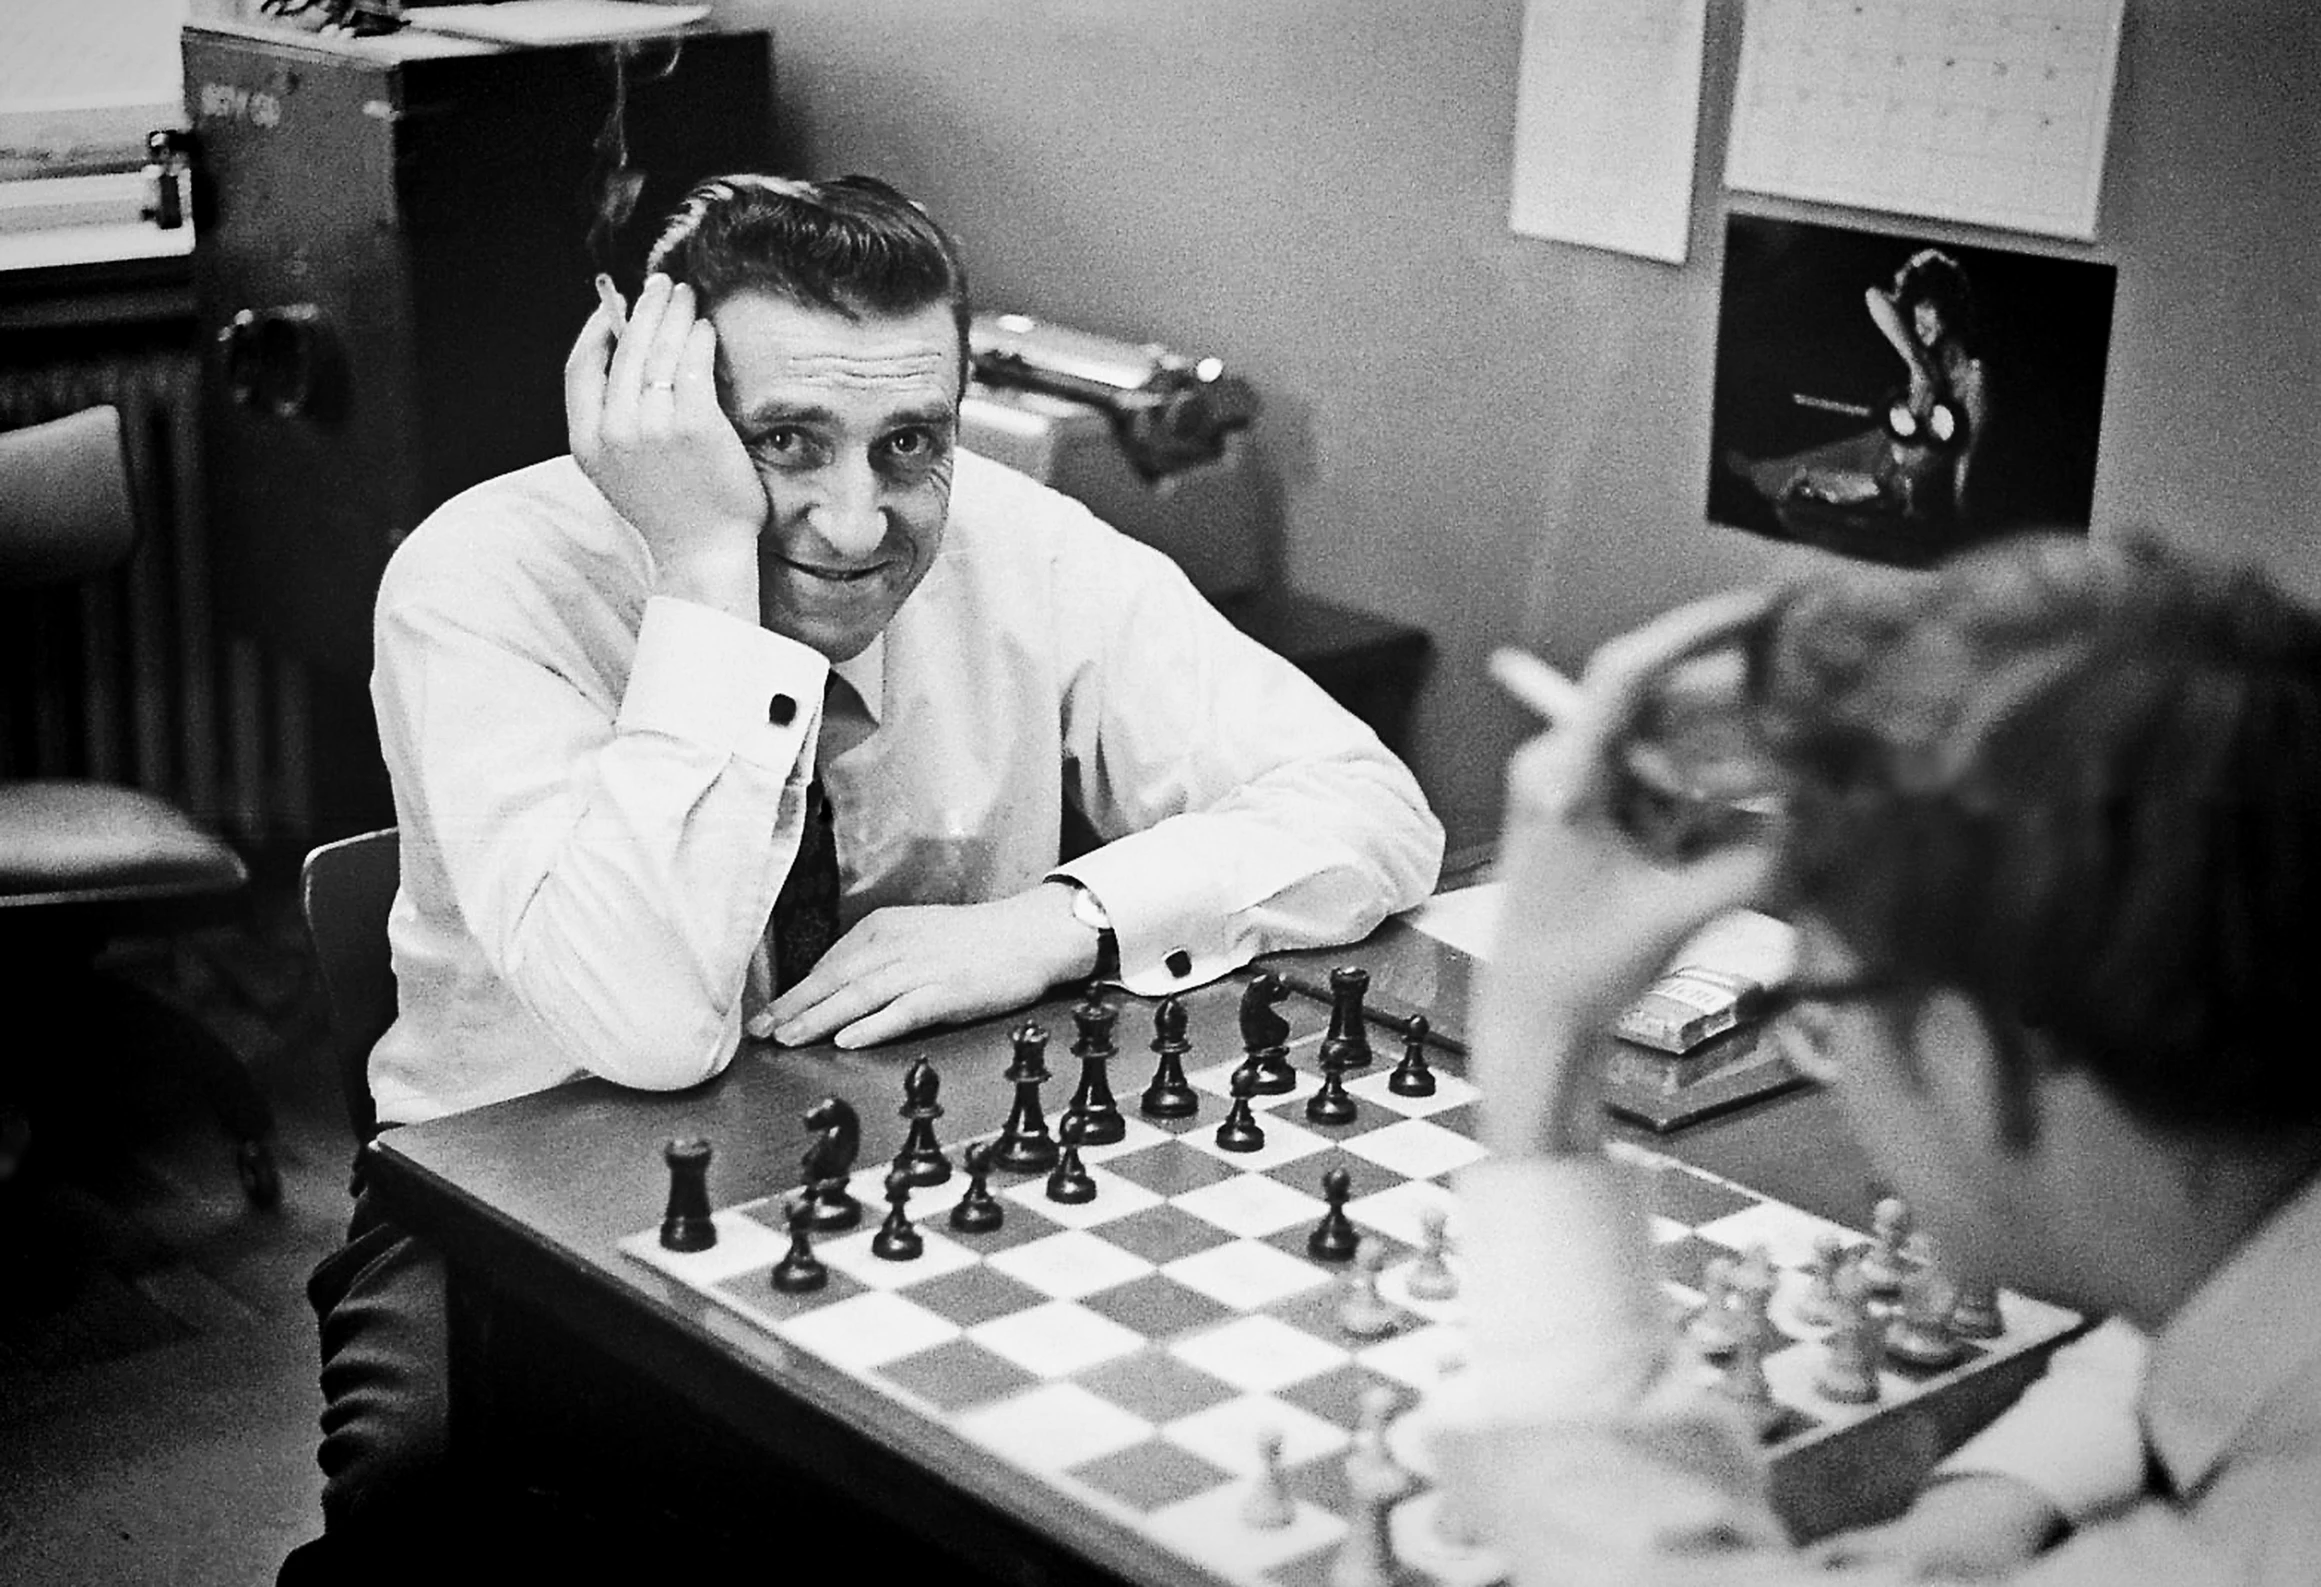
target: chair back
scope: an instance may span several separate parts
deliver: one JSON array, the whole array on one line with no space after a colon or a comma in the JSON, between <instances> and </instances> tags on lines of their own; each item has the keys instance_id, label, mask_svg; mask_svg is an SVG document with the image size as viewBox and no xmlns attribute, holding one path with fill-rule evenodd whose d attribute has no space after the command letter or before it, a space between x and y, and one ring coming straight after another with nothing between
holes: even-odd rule
<instances>
[{"instance_id":1,"label":"chair back","mask_svg":"<svg viewBox=\"0 0 2321 1587\"><path fill-rule=\"evenodd\" d=\"M349 1119L359 1141L368 1141L378 1130L367 1074L369 1051L396 1017L397 1005L388 936L388 919L399 883L398 830L390 827L321 845L307 854L301 870L300 906L329 1007Z\"/></svg>"},{"instance_id":2,"label":"chair back","mask_svg":"<svg viewBox=\"0 0 2321 1587\"><path fill-rule=\"evenodd\" d=\"M0 433L0 587L31 587L73 581L118 565L134 546L136 530L121 417L116 407L100 405L54 420Z\"/></svg>"}]
</instances>

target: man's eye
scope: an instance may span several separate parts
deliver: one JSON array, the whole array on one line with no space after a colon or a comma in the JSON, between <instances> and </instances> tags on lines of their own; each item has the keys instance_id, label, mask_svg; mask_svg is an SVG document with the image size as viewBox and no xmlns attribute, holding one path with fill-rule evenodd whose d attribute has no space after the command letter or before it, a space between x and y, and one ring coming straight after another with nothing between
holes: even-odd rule
<instances>
[{"instance_id":1,"label":"man's eye","mask_svg":"<svg viewBox=\"0 0 2321 1587\"><path fill-rule=\"evenodd\" d=\"M761 433L753 443L755 450L774 456L787 456L794 455L803 449L804 438L801 432L787 427L778 427Z\"/></svg>"},{"instance_id":2,"label":"man's eye","mask_svg":"<svg viewBox=\"0 0 2321 1587\"><path fill-rule=\"evenodd\" d=\"M919 459L931 454L935 448L935 440L931 434L922 430L899 431L887 439L889 454L901 459Z\"/></svg>"}]
</instances>

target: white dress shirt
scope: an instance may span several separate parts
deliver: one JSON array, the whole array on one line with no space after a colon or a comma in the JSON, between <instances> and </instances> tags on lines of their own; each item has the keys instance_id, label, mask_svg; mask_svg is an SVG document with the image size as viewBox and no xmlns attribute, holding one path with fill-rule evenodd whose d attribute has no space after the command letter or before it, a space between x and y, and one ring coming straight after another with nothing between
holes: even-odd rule
<instances>
[{"instance_id":1,"label":"white dress shirt","mask_svg":"<svg viewBox=\"0 0 2321 1587\"><path fill-rule=\"evenodd\" d=\"M1827 1569L1793 1550L1768 1502L1762 1456L1732 1409L1671 1368L1679 1356L1659 1302L1641 1201L1625 1173L1607 1160L1564 1159L1479 1164L1462 1175L1474 1383L1464 1422L1446 1436L1444 1454L1520 1584L1867 1584L1897 1580L1890 1567ZM2259 1230L2194 1295L2152 1344L2138 1407L2172 1491L2142 1492L2140 1439L2122 1435L2118 1380L2139 1358L2134 1336L2093 1336L2069 1379L2019 1407L2033 1417L2089 1411L2095 1424L2058 1432L2043 1453L2029 1421L2015 1422L1960 1465L2024 1476L2084 1524L2006 1580L2020 1587L2179 1587L2212 1583L2310 1587L2321 1575L2321 1353L2311 1319L2321 1302L2321 1185L2312 1186Z\"/></svg>"},{"instance_id":2,"label":"white dress shirt","mask_svg":"<svg viewBox=\"0 0 2321 1587\"><path fill-rule=\"evenodd\" d=\"M647 1089L681 1088L718 1072L740 1041L764 925L795 852L816 755L836 813L844 927L885 904L974 902L1011 895L1060 873L1088 887L1111 918L1126 986L1149 994L1200 984L1267 950L1350 941L1427 895L1437 875L1443 835L1406 768L1298 670L1231 628L1162 555L1103 526L1077 503L997 464L960 453L945 541L926 578L871 650L836 669L828 725L822 704L832 669L807 648L694 603L652 597L649 549L567 458L481 484L444 505L397 551L378 597L373 692L402 835L402 884L390 924L400 1016L372 1054L371 1084L384 1121L411 1122L530 1092L588 1072ZM1058 867L1066 798L1084 813L1103 846Z\"/></svg>"}]
</instances>

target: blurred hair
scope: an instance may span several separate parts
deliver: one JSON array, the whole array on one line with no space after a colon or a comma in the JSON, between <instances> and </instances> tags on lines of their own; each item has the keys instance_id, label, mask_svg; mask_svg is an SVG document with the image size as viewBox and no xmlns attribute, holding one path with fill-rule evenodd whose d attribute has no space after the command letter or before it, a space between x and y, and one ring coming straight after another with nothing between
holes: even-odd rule
<instances>
[{"instance_id":1,"label":"blurred hair","mask_svg":"<svg viewBox=\"0 0 2321 1587\"><path fill-rule=\"evenodd\" d=\"M1965 269L1955 258L1939 249L1927 248L1914 253L1897 271L1892 291L1893 299L1907 321L1915 302L1930 302L1940 311L1947 335L1963 343L1971 343L1977 330L1973 289Z\"/></svg>"},{"instance_id":2,"label":"blurred hair","mask_svg":"<svg viewBox=\"0 0 2321 1587\"><path fill-rule=\"evenodd\" d=\"M852 319L908 315L938 304L949 306L957 326L962 384L968 371L970 305L965 267L955 243L922 207L876 177L856 175L813 181L743 173L709 179L694 188L670 218L647 258L647 268L692 286L705 314L736 293L754 291Z\"/></svg>"},{"instance_id":3,"label":"blurred hair","mask_svg":"<svg viewBox=\"0 0 2321 1587\"><path fill-rule=\"evenodd\" d=\"M1784 889L1861 953L1868 973L1922 989L1951 987L2047 1038L2057 1061L2083 1067L2138 1114L2157 1124L2256 1131L2321 1122L2321 1079L2303 999L2321 949L2321 622L2256 572L2224 568L2151 543L2111 546L2033 535L1966 555L1923 582L1803 588L1758 636L1750 672L1760 728L1793 789ZM2001 1039L2005 1060L2025 1066L2038 1044Z\"/></svg>"}]
</instances>

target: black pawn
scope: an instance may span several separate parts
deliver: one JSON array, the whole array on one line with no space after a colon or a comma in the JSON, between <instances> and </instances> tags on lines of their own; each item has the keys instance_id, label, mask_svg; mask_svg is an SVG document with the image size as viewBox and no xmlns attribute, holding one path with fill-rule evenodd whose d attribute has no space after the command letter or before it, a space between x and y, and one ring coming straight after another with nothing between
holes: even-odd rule
<instances>
[{"instance_id":1,"label":"black pawn","mask_svg":"<svg viewBox=\"0 0 2321 1587\"><path fill-rule=\"evenodd\" d=\"M1047 1181L1045 1193L1050 1201L1065 1204L1082 1204L1096 1199L1097 1187L1081 1160L1080 1147L1085 1136L1086 1120L1078 1112L1067 1112L1058 1125L1064 1142L1059 1160Z\"/></svg>"},{"instance_id":2,"label":"black pawn","mask_svg":"<svg viewBox=\"0 0 2321 1587\"><path fill-rule=\"evenodd\" d=\"M1328 1029L1318 1054L1318 1061L1326 1065L1335 1051L1342 1069L1362 1068L1370 1064L1373 1056L1368 1037L1364 1003L1369 983L1368 972L1357 967L1341 967L1332 971L1329 980L1332 996L1332 1009Z\"/></svg>"},{"instance_id":3,"label":"black pawn","mask_svg":"<svg viewBox=\"0 0 2321 1587\"><path fill-rule=\"evenodd\" d=\"M717 1231L711 1217L706 1178L712 1154L711 1144L703 1138L685 1138L668 1141L663 1153L670 1172L670 1190L658 1242L666 1249L688 1253L712 1248L717 1242Z\"/></svg>"},{"instance_id":4,"label":"black pawn","mask_svg":"<svg viewBox=\"0 0 2321 1587\"><path fill-rule=\"evenodd\" d=\"M1289 989L1279 976L1267 971L1256 976L1244 991L1240 1007L1240 1029L1246 1057L1243 1067L1254 1075L1256 1095L1278 1095L1294 1090L1297 1075L1287 1056L1289 1025L1274 1007L1286 998Z\"/></svg>"},{"instance_id":5,"label":"black pawn","mask_svg":"<svg viewBox=\"0 0 2321 1587\"><path fill-rule=\"evenodd\" d=\"M1325 1173L1322 1180L1323 1191L1328 1203L1328 1209L1308 1238L1308 1252L1317 1259L1333 1262L1351 1261L1359 1248L1360 1236L1344 1210L1351 1191L1351 1181L1346 1169L1334 1168Z\"/></svg>"},{"instance_id":6,"label":"black pawn","mask_svg":"<svg viewBox=\"0 0 2321 1587\"><path fill-rule=\"evenodd\" d=\"M1009 1119L998 1138L993 1161L999 1168L1018 1173L1041 1172L1055 1166L1058 1149L1048 1130L1040 1104L1040 1087L1051 1077L1044 1061L1048 1033L1036 1023L1026 1022L1012 1031L1013 1059L1004 1079L1017 1088Z\"/></svg>"},{"instance_id":7,"label":"black pawn","mask_svg":"<svg viewBox=\"0 0 2321 1587\"><path fill-rule=\"evenodd\" d=\"M1232 1106L1216 1130L1215 1143L1221 1150L1238 1153L1255 1152L1265 1147L1265 1136L1254 1115L1251 1101L1258 1076L1250 1066L1245 1065L1235 1071L1231 1078Z\"/></svg>"},{"instance_id":8,"label":"black pawn","mask_svg":"<svg viewBox=\"0 0 2321 1587\"><path fill-rule=\"evenodd\" d=\"M1406 1044L1403 1057L1389 1077L1388 1089L1397 1096L1426 1097L1435 1094L1437 1086L1425 1053L1425 1042L1431 1025L1424 1015L1412 1015L1406 1028Z\"/></svg>"},{"instance_id":9,"label":"black pawn","mask_svg":"<svg viewBox=\"0 0 2321 1587\"><path fill-rule=\"evenodd\" d=\"M1159 1059L1152 1080L1141 1097L1140 1109L1146 1116L1168 1119L1191 1118L1198 1112L1198 1094L1185 1078L1183 1060L1191 1045L1186 1035L1187 1017L1179 1000L1173 995L1163 998L1155 1013L1155 1038L1151 1045Z\"/></svg>"},{"instance_id":10,"label":"black pawn","mask_svg":"<svg viewBox=\"0 0 2321 1587\"><path fill-rule=\"evenodd\" d=\"M983 1234L997 1231L1004 1222L1004 1206L989 1192L988 1183L994 1152L993 1143L983 1142L968 1146L963 1155L968 1181L965 1193L948 1215L952 1229L969 1234Z\"/></svg>"},{"instance_id":11,"label":"black pawn","mask_svg":"<svg viewBox=\"0 0 2321 1587\"><path fill-rule=\"evenodd\" d=\"M1311 1122L1332 1126L1351 1124L1358 1117L1359 1109L1355 1098L1346 1091L1344 1083L1344 1053L1333 1052L1326 1042L1321 1057L1323 1079L1320 1088L1306 1100L1306 1115Z\"/></svg>"},{"instance_id":12,"label":"black pawn","mask_svg":"<svg viewBox=\"0 0 2321 1587\"><path fill-rule=\"evenodd\" d=\"M1117 1019L1117 1010L1093 988L1071 1014L1078 1033L1071 1052L1083 1063L1079 1083L1069 1108L1083 1119L1083 1144L1094 1146L1120 1142L1125 1136L1125 1121L1109 1087L1108 1062L1117 1054L1112 1033Z\"/></svg>"},{"instance_id":13,"label":"black pawn","mask_svg":"<svg viewBox=\"0 0 2321 1587\"><path fill-rule=\"evenodd\" d=\"M788 1251L772 1270L771 1283L777 1291L790 1294L803 1294L821 1290L828 1282L828 1270L813 1251L809 1236L812 1225L813 1202L810 1195L802 1191L792 1194L785 1205L785 1217L791 1241Z\"/></svg>"},{"instance_id":14,"label":"black pawn","mask_svg":"<svg viewBox=\"0 0 2321 1587\"><path fill-rule=\"evenodd\" d=\"M872 1238L871 1251L876 1256L893 1262L917 1259L923 1252L923 1239L908 1219L905 1208L912 1187L907 1175L900 1167L894 1167L886 1174L884 1184L889 1212L879 1231Z\"/></svg>"},{"instance_id":15,"label":"black pawn","mask_svg":"<svg viewBox=\"0 0 2321 1587\"><path fill-rule=\"evenodd\" d=\"M903 1081L905 1100L897 1115L908 1122L910 1128L893 1165L902 1169L916 1188L942 1184L952 1176L952 1165L936 1140L933 1121L945 1113L939 1102L940 1076L923 1055L912 1064Z\"/></svg>"}]
</instances>

